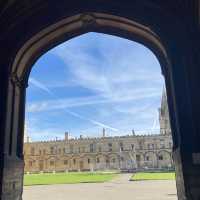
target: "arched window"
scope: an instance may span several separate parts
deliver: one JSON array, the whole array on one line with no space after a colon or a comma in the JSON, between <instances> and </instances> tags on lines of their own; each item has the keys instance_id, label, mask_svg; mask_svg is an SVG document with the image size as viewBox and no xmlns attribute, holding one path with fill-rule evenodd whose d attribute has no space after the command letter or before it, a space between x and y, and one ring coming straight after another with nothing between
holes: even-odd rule
<instances>
[{"instance_id":1,"label":"arched window","mask_svg":"<svg viewBox=\"0 0 200 200\"><path fill-rule=\"evenodd\" d=\"M163 155L159 155L158 159L161 160L163 160Z\"/></svg>"}]
</instances>

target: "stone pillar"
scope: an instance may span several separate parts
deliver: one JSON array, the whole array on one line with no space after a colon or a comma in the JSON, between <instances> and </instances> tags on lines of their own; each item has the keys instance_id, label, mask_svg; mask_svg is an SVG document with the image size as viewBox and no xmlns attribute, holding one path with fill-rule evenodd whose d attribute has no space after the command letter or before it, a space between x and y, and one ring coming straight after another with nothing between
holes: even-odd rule
<instances>
[{"instance_id":1,"label":"stone pillar","mask_svg":"<svg viewBox=\"0 0 200 200\"><path fill-rule=\"evenodd\" d=\"M174 59L172 59L173 67L172 71L173 85L172 87L167 86L169 110L170 112L170 118L172 130L173 143L173 157L175 166L176 174L176 181L178 196L179 200L200 200L200 131L200 119L199 115L200 111L200 91L199 93L200 81L199 76L200 72L199 65L200 67L199 61L200 57L199 52L200 52L199 47L195 42L191 44L189 38L183 40L178 49L176 47L174 50ZM177 66L181 65L183 68L183 70L179 70ZM195 38L195 36L191 36L191 38ZM195 54L196 51L198 54Z\"/></svg>"},{"instance_id":2,"label":"stone pillar","mask_svg":"<svg viewBox=\"0 0 200 200\"><path fill-rule=\"evenodd\" d=\"M3 167L2 174L1 178L2 178L1 182L2 184L0 200L8 200L21 199L22 195L23 187L23 180L24 166L23 151L24 129L25 92L26 87L22 81L18 79L17 75L14 74L9 77L8 85L7 102L6 101L7 110L5 118L6 118L5 131L4 146L3 155L1 151L1 159L3 159Z\"/></svg>"}]
</instances>

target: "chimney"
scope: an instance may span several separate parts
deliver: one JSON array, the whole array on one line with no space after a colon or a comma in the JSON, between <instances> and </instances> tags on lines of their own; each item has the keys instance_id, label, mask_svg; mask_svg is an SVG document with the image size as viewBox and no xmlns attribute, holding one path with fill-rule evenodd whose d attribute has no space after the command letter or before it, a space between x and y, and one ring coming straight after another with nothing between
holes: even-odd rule
<instances>
[{"instance_id":1,"label":"chimney","mask_svg":"<svg viewBox=\"0 0 200 200\"><path fill-rule=\"evenodd\" d=\"M69 133L67 132L65 132L65 140L68 140L69 138Z\"/></svg>"},{"instance_id":2,"label":"chimney","mask_svg":"<svg viewBox=\"0 0 200 200\"><path fill-rule=\"evenodd\" d=\"M134 137L135 133L134 129L132 129L132 130L132 134Z\"/></svg>"},{"instance_id":3,"label":"chimney","mask_svg":"<svg viewBox=\"0 0 200 200\"><path fill-rule=\"evenodd\" d=\"M104 127L103 129L103 137L105 137L106 136L105 129Z\"/></svg>"}]
</instances>

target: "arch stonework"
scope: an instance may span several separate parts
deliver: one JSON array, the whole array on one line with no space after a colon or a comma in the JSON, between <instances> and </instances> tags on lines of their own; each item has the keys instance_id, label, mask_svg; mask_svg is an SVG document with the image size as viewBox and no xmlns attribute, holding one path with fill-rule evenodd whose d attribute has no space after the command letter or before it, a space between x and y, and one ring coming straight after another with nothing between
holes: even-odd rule
<instances>
[{"instance_id":1,"label":"arch stonework","mask_svg":"<svg viewBox=\"0 0 200 200\"><path fill-rule=\"evenodd\" d=\"M28 76L32 66L36 59L49 49L60 43L78 35L91 31L113 34L143 43L153 51L160 61L165 78L172 132L174 144L174 156L177 178L177 184L178 196L180 200L198 200L200 197L200 147L199 143L200 139L200 122L199 118L200 108L200 95L196 92L199 88L200 82L198 75L200 73L199 68L200 59L199 30L196 26L198 19L195 14L198 6L194 1L189 1L185 0L174 3L169 2L157 3L157 1L131 1L125 4L122 0L114 1L106 1L90 0L85 4L81 1L77 0L69 4L67 1L60 1L56 7L53 1L41 1L26 3L24 1L14 0L2 4L2 9L0 6L0 25L2 29L0 36L1 45L0 50L2 59L0 61L0 76L1 86L0 94L1 98L0 105L1 130L0 149L0 154L2 162L0 165L0 199L5 200L21 199L23 180L23 142L24 122L25 92L27 84Z\"/></svg>"}]
</instances>

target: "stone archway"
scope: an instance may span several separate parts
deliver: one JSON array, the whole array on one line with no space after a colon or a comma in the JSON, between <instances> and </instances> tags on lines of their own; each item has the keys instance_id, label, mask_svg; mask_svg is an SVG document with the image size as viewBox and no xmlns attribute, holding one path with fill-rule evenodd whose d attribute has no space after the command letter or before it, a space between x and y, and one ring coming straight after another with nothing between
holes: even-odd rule
<instances>
[{"instance_id":1,"label":"stone archway","mask_svg":"<svg viewBox=\"0 0 200 200\"><path fill-rule=\"evenodd\" d=\"M2 155L3 161L1 167L1 181L2 199L19 199L22 193L23 163L23 136L24 122L25 90L30 70L32 65L36 60L40 56L49 49L58 44L75 36L91 31L101 32L116 35L140 42L150 48L158 58L162 67L166 82L171 123L173 134L175 163L177 172L177 185L179 198L182 199L190 198L191 182L190 176L193 176L193 168L199 168L192 165L192 158L198 157L198 154L194 153L199 151L197 140L198 136L194 128L194 121L192 116L193 108L191 102L196 102L196 100L191 101L191 95L196 96L188 89L195 88L195 82L199 79L192 80L189 75L193 68L189 70L188 66L194 66L195 59L190 52L195 43L190 40L185 25L181 23L179 19L168 13L163 7L153 3L147 4L143 0L139 3L130 3L124 6L124 2L120 1L116 5L113 1L108 4L104 2L103 6L99 6L99 2L94 1L87 6L78 1L76 5L70 5L63 2L59 4L67 10L56 8L52 2L47 5L40 1L41 4L35 5L37 9L32 5L26 10L22 11L29 24L21 19L3 34L2 47L9 43L11 37L14 44L9 46L8 51L2 52L2 57L1 64L9 66L9 70L4 70L5 77L1 76L3 84L1 94L4 97L1 104L2 114L4 121L1 126L3 134L1 142ZM24 30L22 36L17 39L12 36L13 30L17 34L20 29L26 26L27 31ZM25 12L31 8L32 18ZM183 41L187 41L188 49L184 48ZM184 174L184 170L188 171L190 175ZM44 16L49 16L49 20L45 20ZM183 165L183 160L187 163L190 165ZM15 192L11 185L15 184ZM46 15L41 15L43 10ZM191 57L188 59L182 55ZM199 185L197 181L196 185L197 189ZM174 25L170 23L173 19ZM188 136L189 131L191 133L189 138ZM144 10L148 11L144 15ZM17 14L21 16L18 10ZM183 153L186 155L183 159ZM198 192L197 198L200 196Z\"/></svg>"}]
</instances>

